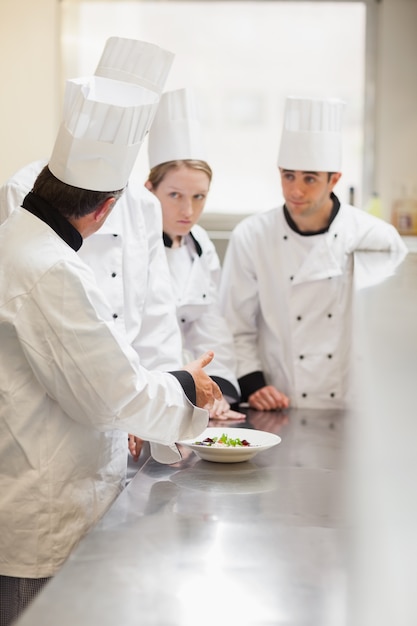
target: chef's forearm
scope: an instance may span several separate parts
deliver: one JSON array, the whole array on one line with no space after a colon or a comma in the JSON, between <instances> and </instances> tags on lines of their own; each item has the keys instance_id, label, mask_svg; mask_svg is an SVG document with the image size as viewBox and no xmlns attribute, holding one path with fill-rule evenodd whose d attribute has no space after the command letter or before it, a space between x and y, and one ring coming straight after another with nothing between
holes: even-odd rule
<instances>
[{"instance_id":1,"label":"chef's forearm","mask_svg":"<svg viewBox=\"0 0 417 626\"><path fill-rule=\"evenodd\" d=\"M195 405L197 399L195 383L192 375L188 372L184 370L180 370L168 372L172 375L177 379L183 389L186 396L191 403Z\"/></svg>"},{"instance_id":2,"label":"chef's forearm","mask_svg":"<svg viewBox=\"0 0 417 626\"><path fill-rule=\"evenodd\" d=\"M265 377L262 371L256 371L245 375L238 379L241 391L242 397L242 401L247 401L250 395L266 385Z\"/></svg>"}]
</instances>

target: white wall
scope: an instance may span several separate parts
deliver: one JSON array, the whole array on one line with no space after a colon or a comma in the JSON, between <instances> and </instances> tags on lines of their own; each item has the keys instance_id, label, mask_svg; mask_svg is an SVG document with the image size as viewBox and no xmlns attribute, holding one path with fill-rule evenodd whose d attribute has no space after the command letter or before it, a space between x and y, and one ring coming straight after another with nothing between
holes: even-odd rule
<instances>
[{"instance_id":1,"label":"white wall","mask_svg":"<svg viewBox=\"0 0 417 626\"><path fill-rule=\"evenodd\" d=\"M0 74L2 78L0 129L1 150L0 165L0 184L17 169L30 161L50 154L61 113L60 95L62 88L59 72L59 0L0 0ZM382 0L376 4L378 17L376 50L378 61L374 111L376 122L374 187L380 193L385 217L389 219L392 204L400 184L414 185L417 193L417 72L414 65L417 58L417 0Z\"/></svg>"},{"instance_id":2,"label":"white wall","mask_svg":"<svg viewBox=\"0 0 417 626\"><path fill-rule=\"evenodd\" d=\"M0 184L17 169L29 161L48 155L52 148L60 112L57 94L58 49L58 4L56 0L0 0L0 74L1 78L0 101Z\"/></svg>"},{"instance_id":3,"label":"white wall","mask_svg":"<svg viewBox=\"0 0 417 626\"><path fill-rule=\"evenodd\" d=\"M407 183L414 188L415 199L417 200L417 16L417 0L381 0L378 33L378 55L376 111L376 161L375 178L377 189L380 193L387 216L399 191L398 187Z\"/></svg>"}]
</instances>

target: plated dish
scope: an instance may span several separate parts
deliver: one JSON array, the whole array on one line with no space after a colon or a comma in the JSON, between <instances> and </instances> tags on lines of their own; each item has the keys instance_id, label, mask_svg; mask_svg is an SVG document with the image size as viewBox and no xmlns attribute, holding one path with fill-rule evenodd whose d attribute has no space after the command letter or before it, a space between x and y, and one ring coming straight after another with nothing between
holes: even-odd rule
<instances>
[{"instance_id":1,"label":"plated dish","mask_svg":"<svg viewBox=\"0 0 417 626\"><path fill-rule=\"evenodd\" d=\"M281 439L279 436L268 432L251 429L237 428L221 428L209 427L196 438L177 442L181 445L184 445L192 449L201 459L214 462L223 463L233 463L245 461L252 458L257 454L274 446L280 443ZM219 445L218 440L222 439L227 441L225 442L234 441L235 445ZM209 439L215 443L211 446L209 441L204 441ZM241 441L244 445L237 443Z\"/></svg>"}]
</instances>

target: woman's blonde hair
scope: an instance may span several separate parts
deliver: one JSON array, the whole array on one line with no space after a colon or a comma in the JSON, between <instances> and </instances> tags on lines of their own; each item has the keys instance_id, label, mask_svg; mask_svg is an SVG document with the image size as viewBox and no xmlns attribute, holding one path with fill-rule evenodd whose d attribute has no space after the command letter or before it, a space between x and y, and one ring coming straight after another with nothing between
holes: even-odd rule
<instances>
[{"instance_id":1,"label":"woman's blonde hair","mask_svg":"<svg viewBox=\"0 0 417 626\"><path fill-rule=\"evenodd\" d=\"M162 163L155 166L151 169L149 174L148 179L153 189L156 189L169 170L177 169L183 165L188 168L202 171L206 173L211 184L212 176L212 171L209 165L205 161L199 160L188 159L184 160L178 160Z\"/></svg>"}]
</instances>

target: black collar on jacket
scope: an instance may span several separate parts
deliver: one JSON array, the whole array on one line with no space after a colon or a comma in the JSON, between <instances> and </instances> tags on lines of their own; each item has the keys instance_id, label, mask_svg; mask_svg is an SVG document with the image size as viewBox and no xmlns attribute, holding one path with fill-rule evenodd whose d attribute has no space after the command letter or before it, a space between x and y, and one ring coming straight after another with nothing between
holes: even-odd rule
<instances>
[{"instance_id":1,"label":"black collar on jacket","mask_svg":"<svg viewBox=\"0 0 417 626\"><path fill-rule=\"evenodd\" d=\"M189 236L193 242L197 253L199 257L201 257L203 252L201 246L192 233L191 232L186 236ZM171 248L173 242L169 235L164 232L163 231L163 236L164 246L170 248Z\"/></svg>"},{"instance_id":2,"label":"black collar on jacket","mask_svg":"<svg viewBox=\"0 0 417 626\"><path fill-rule=\"evenodd\" d=\"M285 204L283 208L285 218L289 227L298 234L305 236L311 236L326 233L329 229L331 224L335 218L339 211L340 207L340 201L332 191L331 196L330 196L333 202L333 206L328 223L326 227L317 231L300 231L295 223L291 217Z\"/></svg>"},{"instance_id":3,"label":"black collar on jacket","mask_svg":"<svg viewBox=\"0 0 417 626\"><path fill-rule=\"evenodd\" d=\"M22 206L27 210L47 224L74 250L78 251L83 243L83 239L81 235L72 224L47 202L33 192L29 192L23 200Z\"/></svg>"}]
</instances>

